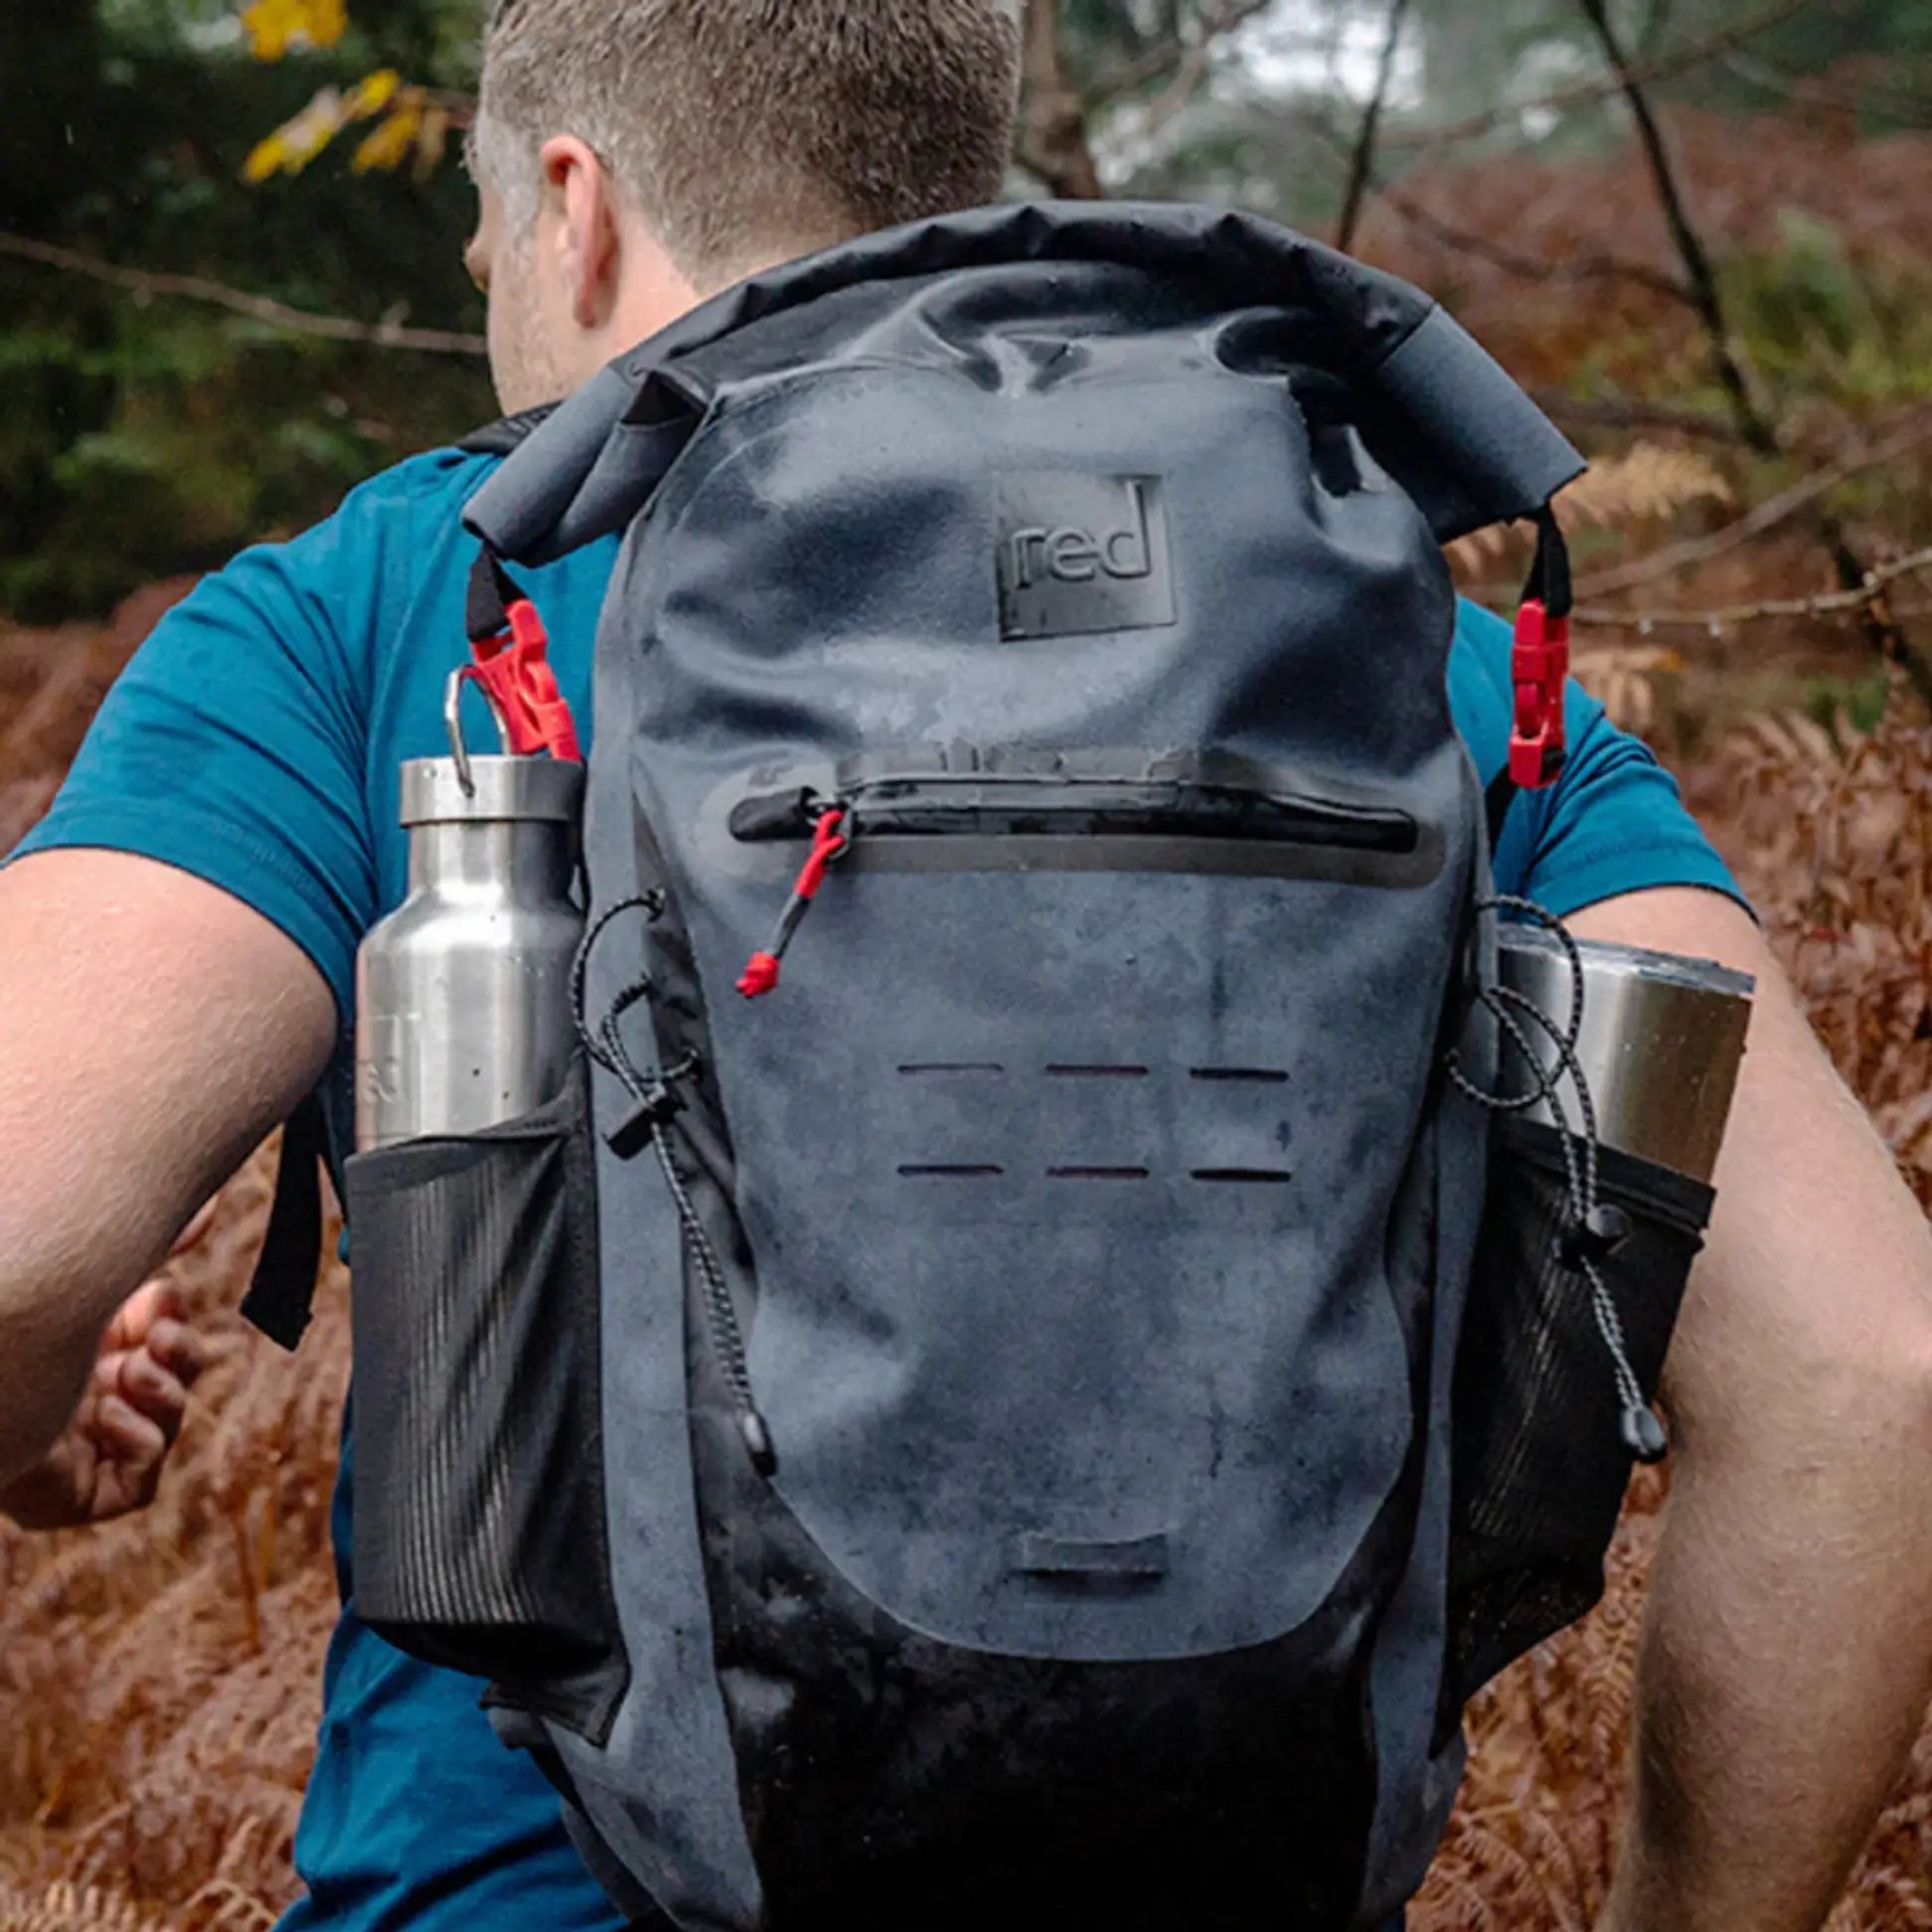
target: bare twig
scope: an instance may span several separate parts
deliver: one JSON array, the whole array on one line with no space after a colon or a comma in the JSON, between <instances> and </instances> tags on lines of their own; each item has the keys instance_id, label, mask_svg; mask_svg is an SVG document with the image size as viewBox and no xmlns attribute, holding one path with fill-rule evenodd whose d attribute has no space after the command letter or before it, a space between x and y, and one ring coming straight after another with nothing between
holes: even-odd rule
<instances>
[{"instance_id":1,"label":"bare twig","mask_svg":"<svg viewBox=\"0 0 1932 1932\"><path fill-rule=\"evenodd\" d=\"M1087 132L1084 101L1066 77L1061 51L1056 0L1028 0L1025 22L1025 107L1019 159L1058 198L1092 200L1102 198L1103 191Z\"/></svg>"},{"instance_id":2,"label":"bare twig","mask_svg":"<svg viewBox=\"0 0 1932 1932\"><path fill-rule=\"evenodd\" d=\"M1427 129L1411 129L1388 135L1389 147L1430 148L1474 139L1520 123L1525 114L1563 111L1616 95L1625 84L1621 77L1570 85L1532 100L1486 111L1458 122ZM1684 74L1716 58L1743 41L1756 37L1804 11L1813 0L1775 0L1775 4L1670 55L1632 66L1631 74L1640 84L1649 84Z\"/></svg>"},{"instance_id":3,"label":"bare twig","mask_svg":"<svg viewBox=\"0 0 1932 1932\"><path fill-rule=\"evenodd\" d=\"M1782 454L1782 439L1754 399L1728 325L1709 256L1690 221L1683 194L1647 93L1609 19L1607 0L1578 0L1583 13L1595 31L1635 118L1662 206L1707 334L1715 370L1746 445L1768 456ZM1869 643L1884 659L1901 665L1927 709L1932 709L1932 666L1890 617L1881 598L1855 596L1870 574L1837 517L1822 518L1823 535Z\"/></svg>"},{"instance_id":4,"label":"bare twig","mask_svg":"<svg viewBox=\"0 0 1932 1932\"><path fill-rule=\"evenodd\" d=\"M1644 22L1639 35L1639 50L1646 60L1653 59L1669 28L1671 8L1671 0L1648 0Z\"/></svg>"},{"instance_id":5,"label":"bare twig","mask_svg":"<svg viewBox=\"0 0 1932 1932\"><path fill-rule=\"evenodd\" d=\"M1171 82L1147 109L1140 123L1140 131L1143 136L1150 136L1166 126L1189 106L1207 76L1213 44L1204 39L1189 49Z\"/></svg>"},{"instance_id":6,"label":"bare twig","mask_svg":"<svg viewBox=\"0 0 1932 1932\"><path fill-rule=\"evenodd\" d=\"M1448 222L1403 191L1377 178L1371 166L1365 185L1379 197L1406 224L1444 245L1483 258L1510 275L1523 279L1548 282L1623 279L1683 305L1694 305L1691 293L1681 280L1648 265L1597 252L1567 255L1556 262L1523 253ZM1320 137L1339 150L1348 149L1346 137L1319 115L1309 121Z\"/></svg>"},{"instance_id":7,"label":"bare twig","mask_svg":"<svg viewBox=\"0 0 1932 1932\"><path fill-rule=\"evenodd\" d=\"M1779 453L1779 439L1754 399L1733 342L1707 250L1692 226L1664 138L1642 81L1608 17L1607 0L1578 0L1583 13L1594 30L1634 117L1671 235L1682 260L1692 301L1704 324L1716 373L1746 443L1768 456Z\"/></svg>"},{"instance_id":8,"label":"bare twig","mask_svg":"<svg viewBox=\"0 0 1932 1932\"><path fill-rule=\"evenodd\" d=\"M143 300L167 297L194 300L218 306L287 333L390 348L450 355L481 356L487 353L486 339L480 335L406 327L395 322L370 323L298 309L267 297L250 294L204 277L128 268L85 253L0 231L0 252L128 290Z\"/></svg>"},{"instance_id":9,"label":"bare twig","mask_svg":"<svg viewBox=\"0 0 1932 1932\"><path fill-rule=\"evenodd\" d=\"M1634 630L1643 633L1674 629L1717 634L1728 628L1762 620L1800 620L1850 616L1858 617L1883 604L1886 586L1911 576L1932 573L1932 548L1927 548L1865 572L1858 584L1844 591L1805 599L1773 599L1750 604L1694 610L1626 611L1579 605L1572 618L1580 626Z\"/></svg>"},{"instance_id":10,"label":"bare twig","mask_svg":"<svg viewBox=\"0 0 1932 1932\"><path fill-rule=\"evenodd\" d=\"M1274 0L1232 0L1217 11L1201 19L1192 42L1175 33L1168 35L1128 61L1101 75L1089 90L1089 99L1103 104L1158 80L1198 53L1204 63L1213 44L1268 9Z\"/></svg>"},{"instance_id":11,"label":"bare twig","mask_svg":"<svg viewBox=\"0 0 1932 1932\"><path fill-rule=\"evenodd\" d=\"M418 93L425 105L439 108L449 116L451 128L465 131L474 124L477 106L476 95L459 90L422 87L412 90Z\"/></svg>"},{"instance_id":12,"label":"bare twig","mask_svg":"<svg viewBox=\"0 0 1932 1932\"><path fill-rule=\"evenodd\" d=\"M1932 440L1932 417L1924 416L1889 437L1804 479L1761 504L1744 517L1708 537L1681 543L1628 564L1579 577L1576 587L1579 595L1608 595L1660 579L1681 569L1715 560L1769 533L1851 478L1903 459Z\"/></svg>"},{"instance_id":13,"label":"bare twig","mask_svg":"<svg viewBox=\"0 0 1932 1932\"><path fill-rule=\"evenodd\" d=\"M1364 115L1352 158L1350 174L1338 230L1338 247L1345 252L1352 249L1368 195L1373 183L1373 164L1377 136L1411 0L1391 0L1375 84Z\"/></svg>"},{"instance_id":14,"label":"bare twig","mask_svg":"<svg viewBox=\"0 0 1932 1932\"><path fill-rule=\"evenodd\" d=\"M1734 49L1720 58L1725 69L1756 87L1788 99L1856 114L1876 112L1894 120L1932 126L1932 98L1862 80L1854 86L1841 86L1829 80L1791 76L1754 57Z\"/></svg>"},{"instance_id":15,"label":"bare twig","mask_svg":"<svg viewBox=\"0 0 1932 1932\"><path fill-rule=\"evenodd\" d=\"M1583 425L1623 430L1649 428L1673 430L1703 439L1735 443L1740 440L1735 425L1726 417L1636 399L1585 399L1548 389L1535 389L1529 392L1540 407L1557 420Z\"/></svg>"}]
</instances>

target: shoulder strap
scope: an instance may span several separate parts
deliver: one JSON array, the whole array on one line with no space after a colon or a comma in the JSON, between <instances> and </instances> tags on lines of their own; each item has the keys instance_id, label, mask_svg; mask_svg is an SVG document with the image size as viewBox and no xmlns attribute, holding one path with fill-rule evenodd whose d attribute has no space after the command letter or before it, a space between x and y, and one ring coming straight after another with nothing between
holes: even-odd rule
<instances>
[{"instance_id":1,"label":"shoulder strap","mask_svg":"<svg viewBox=\"0 0 1932 1932\"><path fill-rule=\"evenodd\" d=\"M536 406L502 417L473 431L454 446L463 453L508 457L561 406L554 402Z\"/></svg>"},{"instance_id":2,"label":"shoulder strap","mask_svg":"<svg viewBox=\"0 0 1932 1932\"><path fill-rule=\"evenodd\" d=\"M326 1152L326 1124L319 1096L311 1093L286 1121L269 1222L242 1315L271 1340L290 1352L297 1348L309 1324L320 1261L323 1216L319 1175ZM558 409L554 402L503 416L463 437L454 447L467 454L508 457Z\"/></svg>"},{"instance_id":3,"label":"shoulder strap","mask_svg":"<svg viewBox=\"0 0 1932 1932\"><path fill-rule=\"evenodd\" d=\"M319 1175L326 1144L325 1120L319 1096L311 1092L285 1122L275 1191L266 1233L242 1315L286 1351L296 1350L308 1326L319 1267L323 1222Z\"/></svg>"}]
</instances>

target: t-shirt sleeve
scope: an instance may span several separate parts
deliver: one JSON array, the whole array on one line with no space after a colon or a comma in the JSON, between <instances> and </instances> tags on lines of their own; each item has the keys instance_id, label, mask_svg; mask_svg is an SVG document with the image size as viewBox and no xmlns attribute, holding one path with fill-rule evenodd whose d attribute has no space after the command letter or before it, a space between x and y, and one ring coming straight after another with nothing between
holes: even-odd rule
<instances>
[{"instance_id":1,"label":"t-shirt sleeve","mask_svg":"<svg viewBox=\"0 0 1932 1932\"><path fill-rule=\"evenodd\" d=\"M377 880L365 782L373 638L379 609L390 607L408 537L408 497L377 485L353 495L333 518L292 543L251 550L210 578L166 615L109 693L55 806L14 856L57 849L104 848L142 856L200 877L258 910L298 944L326 978L344 1018L352 1011L355 948L373 915Z\"/></svg>"},{"instance_id":2,"label":"t-shirt sleeve","mask_svg":"<svg viewBox=\"0 0 1932 1932\"><path fill-rule=\"evenodd\" d=\"M1517 800L1494 859L1499 888L1530 899L1559 916L1625 893L1671 886L1704 887L1746 902L1729 871L1685 805L1677 782L1642 741L1613 724L1601 704L1572 681L1566 699L1568 759L1554 787ZM1489 611L1465 604L1457 642L1463 671L1481 690L1475 730L1464 729L1485 784L1506 762L1511 699L1511 627Z\"/></svg>"}]
</instances>

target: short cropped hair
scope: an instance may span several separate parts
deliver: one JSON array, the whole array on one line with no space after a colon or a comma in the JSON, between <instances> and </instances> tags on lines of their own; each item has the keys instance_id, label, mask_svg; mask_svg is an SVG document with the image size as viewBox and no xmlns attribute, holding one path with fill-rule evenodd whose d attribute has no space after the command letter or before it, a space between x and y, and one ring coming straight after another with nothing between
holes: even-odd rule
<instances>
[{"instance_id":1,"label":"short cropped hair","mask_svg":"<svg viewBox=\"0 0 1932 1932\"><path fill-rule=\"evenodd\" d=\"M1008 0L502 0L488 23L472 164L523 226L534 209L541 144L559 134L575 134L598 154L685 275L700 288L719 286L757 265L886 227L999 199L1012 149L1019 82L1019 38Z\"/></svg>"}]
</instances>

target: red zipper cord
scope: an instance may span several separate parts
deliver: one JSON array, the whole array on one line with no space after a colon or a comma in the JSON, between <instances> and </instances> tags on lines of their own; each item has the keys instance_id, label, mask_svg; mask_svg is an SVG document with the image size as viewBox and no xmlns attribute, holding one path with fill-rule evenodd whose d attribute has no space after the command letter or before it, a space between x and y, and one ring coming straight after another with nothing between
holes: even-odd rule
<instances>
[{"instance_id":1,"label":"red zipper cord","mask_svg":"<svg viewBox=\"0 0 1932 1932\"><path fill-rule=\"evenodd\" d=\"M736 988L746 999L756 999L771 993L779 983L782 960L805 915L826 880L831 865L849 849L850 841L844 830L847 814L844 808L831 808L818 817L812 849L797 880L767 949L753 955Z\"/></svg>"}]
</instances>

